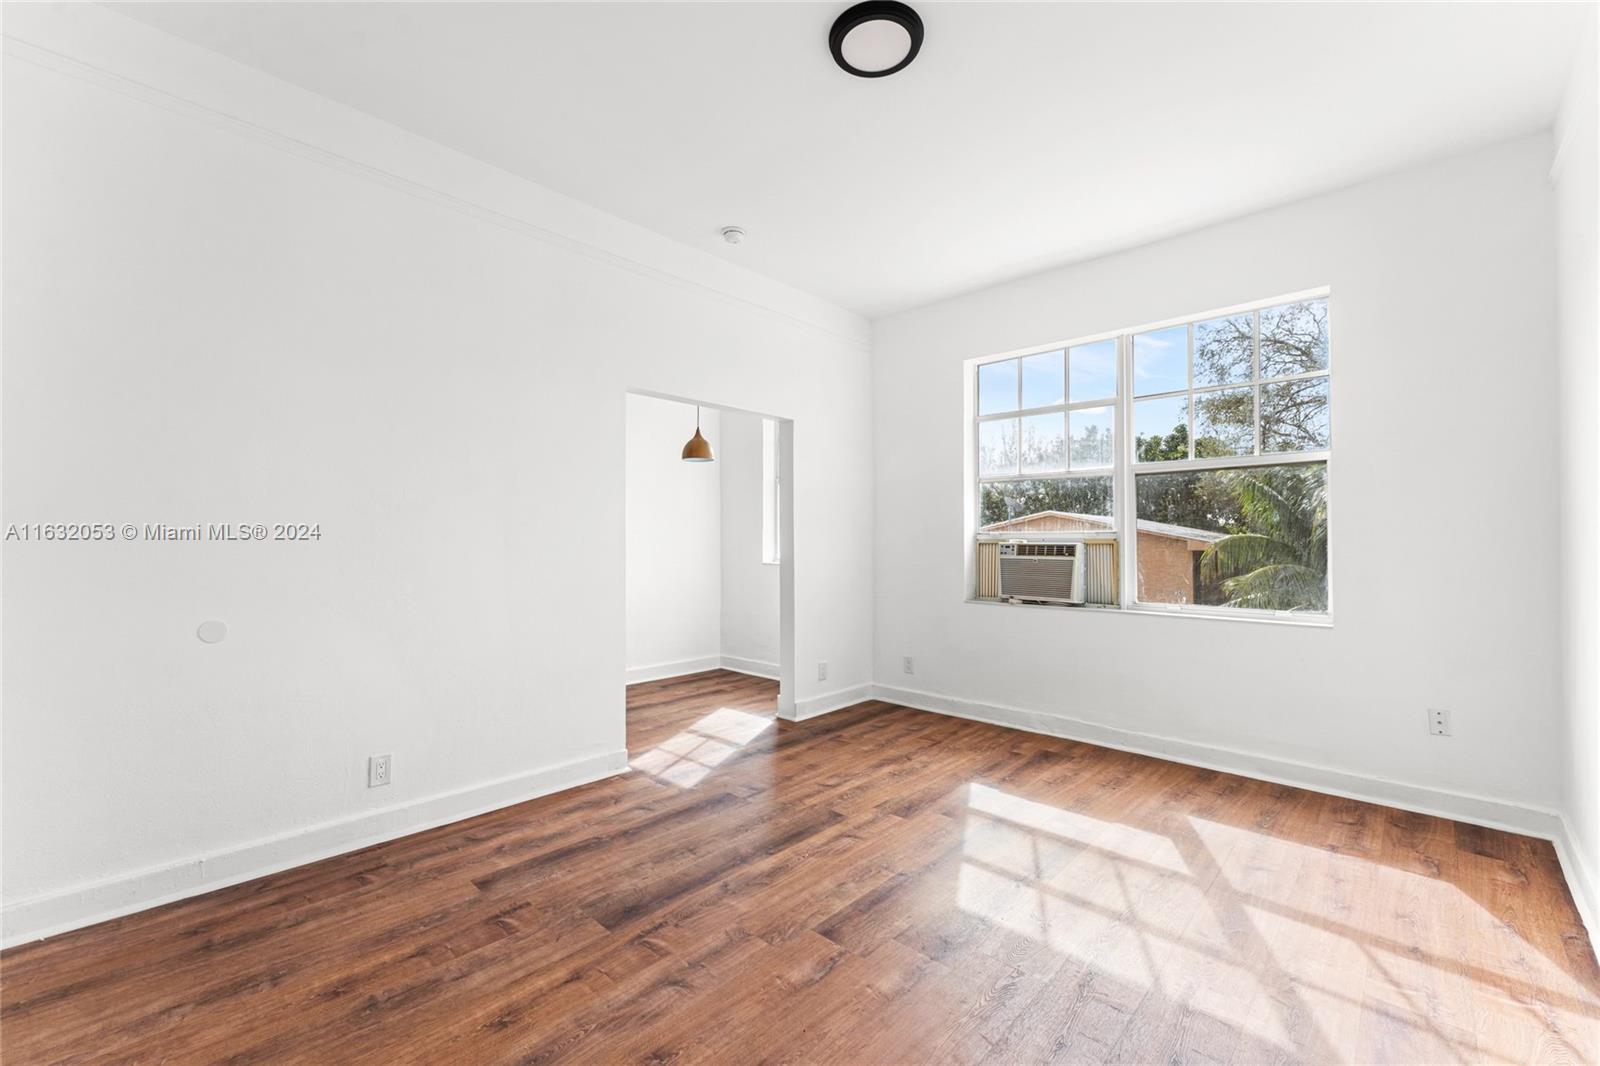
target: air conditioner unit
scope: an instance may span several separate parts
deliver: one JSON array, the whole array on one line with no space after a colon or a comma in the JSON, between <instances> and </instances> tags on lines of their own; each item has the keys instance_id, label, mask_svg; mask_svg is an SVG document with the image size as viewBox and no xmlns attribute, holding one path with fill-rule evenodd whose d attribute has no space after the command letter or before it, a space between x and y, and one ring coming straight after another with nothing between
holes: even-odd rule
<instances>
[{"instance_id":1,"label":"air conditioner unit","mask_svg":"<svg viewBox=\"0 0 1600 1066\"><path fill-rule=\"evenodd\" d=\"M1081 605L1085 602L1084 569L1085 546L1080 542L1038 542L1015 541L1002 543L998 547L1000 569L999 596L1011 601Z\"/></svg>"}]
</instances>

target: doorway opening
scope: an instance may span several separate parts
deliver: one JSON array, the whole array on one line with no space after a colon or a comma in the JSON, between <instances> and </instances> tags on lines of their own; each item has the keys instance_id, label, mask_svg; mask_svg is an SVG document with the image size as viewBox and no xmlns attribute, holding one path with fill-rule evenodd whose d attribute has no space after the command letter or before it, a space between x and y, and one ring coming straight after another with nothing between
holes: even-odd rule
<instances>
[{"instance_id":1,"label":"doorway opening","mask_svg":"<svg viewBox=\"0 0 1600 1066\"><path fill-rule=\"evenodd\" d=\"M632 767L682 787L693 787L736 751L774 729L774 720L793 699L792 422L770 415L654 393L630 392L626 398L625 576L626 604L625 667L628 748Z\"/></svg>"}]
</instances>

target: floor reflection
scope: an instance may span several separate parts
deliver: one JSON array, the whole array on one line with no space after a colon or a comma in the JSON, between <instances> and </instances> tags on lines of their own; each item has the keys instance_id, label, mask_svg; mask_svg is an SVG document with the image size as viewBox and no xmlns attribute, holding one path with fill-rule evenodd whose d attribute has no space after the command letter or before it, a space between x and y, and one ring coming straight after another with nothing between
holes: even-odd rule
<instances>
[{"instance_id":1,"label":"floor reflection","mask_svg":"<svg viewBox=\"0 0 1600 1066\"><path fill-rule=\"evenodd\" d=\"M1580 1060L1594 1049L1598 998L1448 879L1187 814L1163 818L1158 831L1095 818L977 783L968 786L957 903L965 911L1068 957L1085 976L1225 1025L1247 1040L1253 1056L1287 1052L1325 1062L1348 1057L1352 1045L1379 1057L1409 1061L1524 1061L1532 1057ZM1500 1038L1527 1028L1508 1024L1516 1012L1526 1012L1564 1034L1560 1046L1531 1048Z\"/></svg>"},{"instance_id":2,"label":"floor reflection","mask_svg":"<svg viewBox=\"0 0 1600 1066\"><path fill-rule=\"evenodd\" d=\"M685 729L632 759L629 766L657 779L684 788L692 788L703 780L712 770L773 725L773 719L722 706Z\"/></svg>"}]
</instances>

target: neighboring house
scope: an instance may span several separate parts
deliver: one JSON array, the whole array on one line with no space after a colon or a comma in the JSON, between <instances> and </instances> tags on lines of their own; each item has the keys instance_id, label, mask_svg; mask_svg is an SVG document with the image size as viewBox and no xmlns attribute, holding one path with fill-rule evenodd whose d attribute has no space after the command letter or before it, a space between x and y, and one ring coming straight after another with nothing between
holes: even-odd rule
<instances>
[{"instance_id":1,"label":"neighboring house","mask_svg":"<svg viewBox=\"0 0 1600 1066\"><path fill-rule=\"evenodd\" d=\"M1140 519L1137 524L1137 557L1139 569L1139 598L1154 603L1194 603L1196 589L1200 587L1200 556L1210 545L1222 539L1226 534ZM1101 516L1054 511L1044 511L981 527L980 536L1022 536L1063 533L1109 532L1112 527L1111 519Z\"/></svg>"}]
</instances>

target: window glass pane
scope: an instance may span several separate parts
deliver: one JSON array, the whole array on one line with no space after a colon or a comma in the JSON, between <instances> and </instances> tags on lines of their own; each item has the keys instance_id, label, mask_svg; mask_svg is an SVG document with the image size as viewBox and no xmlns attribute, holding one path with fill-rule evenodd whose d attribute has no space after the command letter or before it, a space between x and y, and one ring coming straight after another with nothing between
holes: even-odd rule
<instances>
[{"instance_id":1,"label":"window glass pane","mask_svg":"<svg viewBox=\"0 0 1600 1066\"><path fill-rule=\"evenodd\" d=\"M1062 471L1066 470L1065 415L1061 411L1049 414L1027 416L1021 419L1021 467L1023 474L1047 471Z\"/></svg>"},{"instance_id":2,"label":"window glass pane","mask_svg":"<svg viewBox=\"0 0 1600 1066\"><path fill-rule=\"evenodd\" d=\"M1186 389L1188 384L1187 326L1179 326L1137 335L1133 339L1134 394L1141 395Z\"/></svg>"},{"instance_id":3,"label":"window glass pane","mask_svg":"<svg viewBox=\"0 0 1600 1066\"><path fill-rule=\"evenodd\" d=\"M1251 468L1244 470L1141 474L1136 476L1138 600L1149 603L1189 603L1270 610L1324 612L1327 608L1327 538L1326 463Z\"/></svg>"},{"instance_id":4,"label":"window glass pane","mask_svg":"<svg viewBox=\"0 0 1600 1066\"><path fill-rule=\"evenodd\" d=\"M1196 387L1252 381L1253 314L1245 313L1196 323L1194 335L1194 383Z\"/></svg>"},{"instance_id":5,"label":"window glass pane","mask_svg":"<svg viewBox=\"0 0 1600 1066\"><path fill-rule=\"evenodd\" d=\"M1027 409L1065 404L1065 385L1064 352L1057 351L1023 358L1021 362L1022 388L1022 408Z\"/></svg>"},{"instance_id":6,"label":"window glass pane","mask_svg":"<svg viewBox=\"0 0 1600 1066\"><path fill-rule=\"evenodd\" d=\"M1006 533L1020 536L1056 532L1104 531L1112 528L1112 478L1108 475L1071 478L1033 479L980 485L980 534Z\"/></svg>"},{"instance_id":7,"label":"window glass pane","mask_svg":"<svg viewBox=\"0 0 1600 1066\"><path fill-rule=\"evenodd\" d=\"M1109 339L1072 348L1069 354L1070 396L1073 403L1115 397L1117 393L1116 372L1116 340Z\"/></svg>"},{"instance_id":8,"label":"window glass pane","mask_svg":"<svg viewBox=\"0 0 1600 1066\"><path fill-rule=\"evenodd\" d=\"M1280 377L1326 369L1329 365L1328 344L1327 301L1323 299L1307 301L1266 309L1260 312L1261 346L1261 374L1263 378Z\"/></svg>"},{"instance_id":9,"label":"window glass pane","mask_svg":"<svg viewBox=\"0 0 1600 1066\"><path fill-rule=\"evenodd\" d=\"M1254 387L1196 393L1193 397L1195 421L1195 458L1205 458L1254 454L1255 444Z\"/></svg>"},{"instance_id":10,"label":"window glass pane","mask_svg":"<svg viewBox=\"0 0 1600 1066\"><path fill-rule=\"evenodd\" d=\"M1099 408L1076 409L1069 413L1070 433L1070 464L1076 468L1112 466L1113 457L1113 407L1108 406Z\"/></svg>"},{"instance_id":11,"label":"window glass pane","mask_svg":"<svg viewBox=\"0 0 1600 1066\"><path fill-rule=\"evenodd\" d=\"M985 477L1013 475L1018 473L1018 421L1013 418L979 423L979 477Z\"/></svg>"},{"instance_id":12,"label":"window glass pane","mask_svg":"<svg viewBox=\"0 0 1600 1066\"><path fill-rule=\"evenodd\" d=\"M1326 376L1308 379L1264 384L1261 388L1261 432L1263 453L1322 450L1329 447L1329 383Z\"/></svg>"},{"instance_id":13,"label":"window glass pane","mask_svg":"<svg viewBox=\"0 0 1600 1066\"><path fill-rule=\"evenodd\" d=\"M1133 409L1135 441L1135 457L1138 462L1164 461L1188 458L1187 396L1178 396L1136 402Z\"/></svg>"},{"instance_id":14,"label":"window glass pane","mask_svg":"<svg viewBox=\"0 0 1600 1066\"><path fill-rule=\"evenodd\" d=\"M980 365L978 372L978 413L982 415L1016 410L1018 397L1018 364L1016 360L1006 360L1001 362Z\"/></svg>"}]
</instances>

